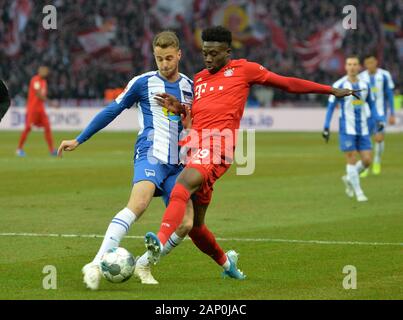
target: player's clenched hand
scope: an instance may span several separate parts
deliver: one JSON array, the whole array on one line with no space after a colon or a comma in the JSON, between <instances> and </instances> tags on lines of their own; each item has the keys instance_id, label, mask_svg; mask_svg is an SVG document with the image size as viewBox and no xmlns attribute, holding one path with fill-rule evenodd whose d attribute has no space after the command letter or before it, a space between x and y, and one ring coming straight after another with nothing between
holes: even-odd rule
<instances>
[{"instance_id":1,"label":"player's clenched hand","mask_svg":"<svg viewBox=\"0 0 403 320\"><path fill-rule=\"evenodd\" d=\"M164 107L169 111L173 113L178 115L181 114L186 114L185 108L176 97L166 93L160 93L155 95L154 98L158 103L160 106Z\"/></svg>"},{"instance_id":2,"label":"player's clenched hand","mask_svg":"<svg viewBox=\"0 0 403 320\"><path fill-rule=\"evenodd\" d=\"M64 151L72 151L76 149L79 145L79 143L78 141L74 139L75 140L66 140L62 141L62 142L59 147L57 153L58 157L62 157L63 150Z\"/></svg>"},{"instance_id":3,"label":"player's clenched hand","mask_svg":"<svg viewBox=\"0 0 403 320\"><path fill-rule=\"evenodd\" d=\"M181 114L181 121L184 128L185 129L191 129L192 123L191 110L189 106L185 106L185 110L186 114Z\"/></svg>"},{"instance_id":4,"label":"player's clenched hand","mask_svg":"<svg viewBox=\"0 0 403 320\"><path fill-rule=\"evenodd\" d=\"M378 121L376 124L377 128L377 132L381 132L383 131L385 127L385 123L382 121Z\"/></svg>"},{"instance_id":5,"label":"player's clenched hand","mask_svg":"<svg viewBox=\"0 0 403 320\"><path fill-rule=\"evenodd\" d=\"M322 133L322 137L325 139L326 143L328 143L330 136L330 132L328 128L325 128Z\"/></svg>"},{"instance_id":6,"label":"player's clenched hand","mask_svg":"<svg viewBox=\"0 0 403 320\"><path fill-rule=\"evenodd\" d=\"M360 98L356 93L362 90L340 89L342 88L332 88L332 90L331 94L335 95L338 98L344 98L342 97L353 95L355 98L360 99Z\"/></svg>"},{"instance_id":7,"label":"player's clenched hand","mask_svg":"<svg viewBox=\"0 0 403 320\"><path fill-rule=\"evenodd\" d=\"M389 118L389 124L391 125L395 125L396 123L396 117L393 115L392 114Z\"/></svg>"}]
</instances>

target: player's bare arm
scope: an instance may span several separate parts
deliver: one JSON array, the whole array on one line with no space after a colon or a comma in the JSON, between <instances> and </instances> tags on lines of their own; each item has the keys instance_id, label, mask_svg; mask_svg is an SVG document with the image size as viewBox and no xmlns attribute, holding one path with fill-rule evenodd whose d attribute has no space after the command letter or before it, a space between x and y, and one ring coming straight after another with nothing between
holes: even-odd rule
<instances>
[{"instance_id":1,"label":"player's bare arm","mask_svg":"<svg viewBox=\"0 0 403 320\"><path fill-rule=\"evenodd\" d=\"M332 87L332 92L330 93L338 98L344 98L342 97L353 95L355 98L360 99L360 98L356 93L362 90L353 90L349 89L337 88Z\"/></svg>"}]
</instances>

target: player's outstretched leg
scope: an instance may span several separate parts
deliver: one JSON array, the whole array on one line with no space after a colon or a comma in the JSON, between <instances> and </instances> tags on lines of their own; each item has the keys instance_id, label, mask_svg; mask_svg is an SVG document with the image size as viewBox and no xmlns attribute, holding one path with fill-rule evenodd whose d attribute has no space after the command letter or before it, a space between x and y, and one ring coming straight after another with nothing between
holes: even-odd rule
<instances>
[{"instance_id":1,"label":"player's outstretched leg","mask_svg":"<svg viewBox=\"0 0 403 320\"><path fill-rule=\"evenodd\" d=\"M45 117L43 121L44 121L44 133L45 139L47 143L50 155L53 156L57 156L57 151L54 147L52 134L49 121L48 120L47 116L43 116Z\"/></svg>"},{"instance_id":2,"label":"player's outstretched leg","mask_svg":"<svg viewBox=\"0 0 403 320\"><path fill-rule=\"evenodd\" d=\"M189 235L193 242L199 249L201 251L210 257L219 265L223 267L224 271L223 275L232 278L241 280L245 279L246 276L237 268L238 256L232 249L226 255L217 242L215 237L213 233L209 230L205 224L203 224L199 226L194 226L192 230Z\"/></svg>"},{"instance_id":3,"label":"player's outstretched leg","mask_svg":"<svg viewBox=\"0 0 403 320\"><path fill-rule=\"evenodd\" d=\"M93 290L97 290L99 286L101 278L100 262L102 257L105 252L114 247L118 247L122 238L126 235L130 227L136 219L136 215L128 208L124 208L114 217L109 225L105 235L101 246L98 252L93 261L87 264L82 268L82 272L84 276L83 280L87 287Z\"/></svg>"},{"instance_id":4,"label":"player's outstretched leg","mask_svg":"<svg viewBox=\"0 0 403 320\"><path fill-rule=\"evenodd\" d=\"M95 257L94 260L83 267L82 271L84 275L84 282L88 288L94 290L98 289L100 283L101 277L100 262L103 254L113 247L118 247L121 241L128 232L131 226L145 211L153 197L155 190L155 184L149 181L141 181L134 184L132 189L130 198L126 208L117 213L110 223L105 234L102 244Z\"/></svg>"},{"instance_id":5,"label":"player's outstretched leg","mask_svg":"<svg viewBox=\"0 0 403 320\"><path fill-rule=\"evenodd\" d=\"M21 135L19 142L18 147L16 151L16 155L20 157L25 157L26 155L26 154L23 149L23 147L28 136L31 130L31 125L27 124L26 124L25 128ZM27 116L28 118L28 115ZM28 123L28 120L27 121Z\"/></svg>"},{"instance_id":6,"label":"player's outstretched leg","mask_svg":"<svg viewBox=\"0 0 403 320\"><path fill-rule=\"evenodd\" d=\"M165 244L173 233L179 226L182 222L184 218L188 202L192 193L199 189L203 181L203 176L199 171L193 168L185 168L178 177L177 181L171 193L168 205L163 216L159 231L157 235L151 232L148 232L145 237L145 244L149 254L150 263L151 262L155 264L159 261L160 255L163 250Z\"/></svg>"}]
</instances>

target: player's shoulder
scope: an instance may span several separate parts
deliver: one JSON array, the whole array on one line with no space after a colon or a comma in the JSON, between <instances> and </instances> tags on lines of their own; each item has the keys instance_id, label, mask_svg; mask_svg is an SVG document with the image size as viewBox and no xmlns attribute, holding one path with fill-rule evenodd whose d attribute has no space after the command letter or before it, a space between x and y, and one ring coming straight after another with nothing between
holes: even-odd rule
<instances>
[{"instance_id":1,"label":"player's shoulder","mask_svg":"<svg viewBox=\"0 0 403 320\"><path fill-rule=\"evenodd\" d=\"M136 80L134 81L141 80L146 80L150 78L158 75L158 71L154 70L155 71L151 71L143 73L132 78L132 80Z\"/></svg>"},{"instance_id":2,"label":"player's shoulder","mask_svg":"<svg viewBox=\"0 0 403 320\"><path fill-rule=\"evenodd\" d=\"M370 87L370 83L365 79L361 77L358 77L359 81L359 86L361 87L368 88Z\"/></svg>"},{"instance_id":3,"label":"player's shoulder","mask_svg":"<svg viewBox=\"0 0 403 320\"><path fill-rule=\"evenodd\" d=\"M377 69L377 70L381 75L391 78L391 73L388 71L384 69L380 68Z\"/></svg>"},{"instance_id":4,"label":"player's shoulder","mask_svg":"<svg viewBox=\"0 0 403 320\"><path fill-rule=\"evenodd\" d=\"M336 88L339 88L343 87L347 80L347 76L346 75L344 76L336 81L337 82L334 82L332 86Z\"/></svg>"},{"instance_id":5,"label":"player's shoulder","mask_svg":"<svg viewBox=\"0 0 403 320\"><path fill-rule=\"evenodd\" d=\"M248 59L241 58L243 59L232 59L231 64L233 66L246 65L250 63L251 63L253 62L246 60Z\"/></svg>"},{"instance_id":6,"label":"player's shoulder","mask_svg":"<svg viewBox=\"0 0 403 320\"><path fill-rule=\"evenodd\" d=\"M207 76L205 75L209 74L208 70L207 69L203 69L201 70L194 75L194 82L197 82L197 77Z\"/></svg>"},{"instance_id":7,"label":"player's shoulder","mask_svg":"<svg viewBox=\"0 0 403 320\"><path fill-rule=\"evenodd\" d=\"M358 74L359 79L360 78L364 78L368 77L368 70L364 70Z\"/></svg>"},{"instance_id":8,"label":"player's shoulder","mask_svg":"<svg viewBox=\"0 0 403 320\"><path fill-rule=\"evenodd\" d=\"M136 85L136 86L147 83L148 79L152 77L157 75L158 72L156 71L151 71L149 72L143 73L139 75L134 76L129 82L127 86L129 88L134 87L135 83Z\"/></svg>"},{"instance_id":9,"label":"player's shoulder","mask_svg":"<svg viewBox=\"0 0 403 320\"><path fill-rule=\"evenodd\" d=\"M242 58L244 59L235 59L231 61L231 66L235 67L239 66L243 67L254 66L264 68L261 64L253 61L249 61L249 60Z\"/></svg>"},{"instance_id":10,"label":"player's shoulder","mask_svg":"<svg viewBox=\"0 0 403 320\"><path fill-rule=\"evenodd\" d=\"M41 80L41 79L39 75L35 75L31 78L31 82L36 82Z\"/></svg>"},{"instance_id":11,"label":"player's shoulder","mask_svg":"<svg viewBox=\"0 0 403 320\"><path fill-rule=\"evenodd\" d=\"M198 85L196 84L200 82L204 79L210 75L207 69L202 69L202 70L198 72L194 75L194 79L193 81L194 85Z\"/></svg>"}]
</instances>

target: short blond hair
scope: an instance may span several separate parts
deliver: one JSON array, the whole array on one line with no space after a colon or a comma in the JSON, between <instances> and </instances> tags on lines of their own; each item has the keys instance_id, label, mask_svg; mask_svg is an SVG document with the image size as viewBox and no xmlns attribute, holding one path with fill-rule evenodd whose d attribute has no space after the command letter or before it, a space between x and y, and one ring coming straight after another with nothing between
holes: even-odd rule
<instances>
[{"instance_id":1,"label":"short blond hair","mask_svg":"<svg viewBox=\"0 0 403 320\"><path fill-rule=\"evenodd\" d=\"M179 44L180 46L179 40L175 33L172 31L165 31L158 33L154 38L152 45L154 50L156 46L164 49L169 47L173 47L177 49L179 49Z\"/></svg>"}]
</instances>

